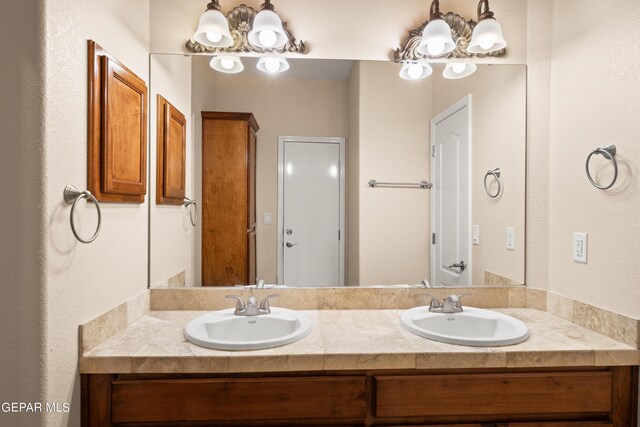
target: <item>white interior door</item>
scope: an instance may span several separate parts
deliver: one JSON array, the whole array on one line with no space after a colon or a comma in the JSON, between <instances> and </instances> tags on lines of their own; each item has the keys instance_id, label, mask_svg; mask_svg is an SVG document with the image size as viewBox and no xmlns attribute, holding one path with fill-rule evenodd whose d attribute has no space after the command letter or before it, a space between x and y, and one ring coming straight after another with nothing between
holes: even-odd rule
<instances>
[{"instance_id":1,"label":"white interior door","mask_svg":"<svg viewBox=\"0 0 640 427\"><path fill-rule=\"evenodd\" d=\"M281 187L282 191L280 215L281 248L279 283L289 286L343 286L343 262L342 225L344 217L342 155L344 148L344 141L324 140L305 139L305 140L288 139L281 141Z\"/></svg>"},{"instance_id":2,"label":"white interior door","mask_svg":"<svg viewBox=\"0 0 640 427\"><path fill-rule=\"evenodd\" d=\"M471 95L469 95L432 119L432 166L434 185L432 192L432 249L432 283L437 286L444 285L458 286L470 284L472 262L471 257L471 196L470 187L471 165L471 137L470 133L471 107Z\"/></svg>"}]
</instances>

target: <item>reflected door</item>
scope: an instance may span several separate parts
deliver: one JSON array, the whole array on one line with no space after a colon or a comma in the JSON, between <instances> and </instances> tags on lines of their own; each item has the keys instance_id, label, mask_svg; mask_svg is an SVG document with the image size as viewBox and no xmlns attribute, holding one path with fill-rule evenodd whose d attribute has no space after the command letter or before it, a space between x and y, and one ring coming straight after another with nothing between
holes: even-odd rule
<instances>
[{"instance_id":1,"label":"reflected door","mask_svg":"<svg viewBox=\"0 0 640 427\"><path fill-rule=\"evenodd\" d=\"M471 244L470 240L471 218L471 206L470 183L471 170L470 157L471 148L469 131L470 127L470 106L471 96L469 95L432 119L432 166L434 185L432 192L432 284L449 286L466 285L470 284L471 270Z\"/></svg>"},{"instance_id":2,"label":"reflected door","mask_svg":"<svg viewBox=\"0 0 640 427\"><path fill-rule=\"evenodd\" d=\"M339 141L332 142L281 140L281 247L279 283L289 286L343 286L342 234L341 227L343 220L343 174L341 170L341 160L344 144Z\"/></svg>"}]
</instances>

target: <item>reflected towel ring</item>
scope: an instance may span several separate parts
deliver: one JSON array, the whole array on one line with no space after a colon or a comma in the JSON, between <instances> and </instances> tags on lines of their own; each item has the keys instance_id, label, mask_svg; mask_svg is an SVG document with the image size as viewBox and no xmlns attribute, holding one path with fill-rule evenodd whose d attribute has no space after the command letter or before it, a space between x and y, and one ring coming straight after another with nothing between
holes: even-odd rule
<instances>
[{"instance_id":1,"label":"reflected towel ring","mask_svg":"<svg viewBox=\"0 0 640 427\"><path fill-rule=\"evenodd\" d=\"M588 179L592 185L599 189L604 190L611 188L615 183L617 179L618 175L618 167L617 162L615 159L616 149L615 145L612 144L605 147L600 147L593 150L588 156L586 160L585 167L586 173ZM614 167L614 175L612 180L610 184L606 186L603 186L597 183L592 177L589 168L589 164L592 156L598 154L599 154L611 161Z\"/></svg>"},{"instance_id":2,"label":"reflected towel ring","mask_svg":"<svg viewBox=\"0 0 640 427\"><path fill-rule=\"evenodd\" d=\"M190 220L193 227L197 225L198 221L197 202L194 200L185 197L184 200L184 207L188 209L189 213Z\"/></svg>"},{"instance_id":3,"label":"reflected towel ring","mask_svg":"<svg viewBox=\"0 0 640 427\"><path fill-rule=\"evenodd\" d=\"M79 242L87 244L93 242L99 234L101 227L101 211L100 206L96 198L88 190L80 191L75 187L71 185L67 185L65 188L63 193L64 201L72 206L70 214L70 223L73 234ZM95 232L92 237L87 240L82 239L79 235L75 227L74 220L74 212L78 202L82 199L92 200L96 206L98 217L98 223Z\"/></svg>"},{"instance_id":4,"label":"reflected towel ring","mask_svg":"<svg viewBox=\"0 0 640 427\"><path fill-rule=\"evenodd\" d=\"M484 188L489 197L493 198L497 198L500 194L502 189L501 186L501 182L500 178L501 174L501 169L499 168L495 168L495 169L487 171L484 178ZM493 176L498 185L498 188L494 195L492 194L489 189L487 185L487 179L489 176Z\"/></svg>"}]
</instances>

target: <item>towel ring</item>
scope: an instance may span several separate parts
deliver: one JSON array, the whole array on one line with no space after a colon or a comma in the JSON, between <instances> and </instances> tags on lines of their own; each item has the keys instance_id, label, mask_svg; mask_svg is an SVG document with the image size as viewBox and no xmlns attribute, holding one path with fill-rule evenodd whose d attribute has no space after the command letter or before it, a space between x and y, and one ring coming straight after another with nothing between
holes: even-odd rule
<instances>
[{"instance_id":1,"label":"towel ring","mask_svg":"<svg viewBox=\"0 0 640 427\"><path fill-rule=\"evenodd\" d=\"M485 174L484 181L484 188L487 194L492 198L496 198L500 195L501 191L501 182L500 178L501 174L501 169L499 168L495 168L497 169L490 170ZM498 185L498 188L494 195L492 194L489 189L487 185L487 179L489 176L493 176L496 181Z\"/></svg>"},{"instance_id":2,"label":"towel ring","mask_svg":"<svg viewBox=\"0 0 640 427\"><path fill-rule=\"evenodd\" d=\"M605 147L600 147L593 150L588 156L586 160L585 166L586 174L588 179L592 185L599 189L604 190L611 188L615 183L617 179L618 175L618 167L617 162L615 159L616 149L615 145L612 144ZM614 177L609 185L603 186L596 182L592 177L589 168L589 164L592 156L599 154L611 161L614 167Z\"/></svg>"},{"instance_id":3,"label":"towel ring","mask_svg":"<svg viewBox=\"0 0 640 427\"><path fill-rule=\"evenodd\" d=\"M93 242L99 234L101 227L101 211L99 203L89 190L80 191L75 187L71 185L67 185L65 188L63 193L64 201L72 206L70 214L70 223L73 234L79 242L86 244ZM79 235L75 227L74 220L74 212L78 202L82 199L92 200L96 206L98 217L98 223L95 232L92 237L87 240L82 239Z\"/></svg>"},{"instance_id":4,"label":"towel ring","mask_svg":"<svg viewBox=\"0 0 640 427\"><path fill-rule=\"evenodd\" d=\"M197 202L194 200L185 197L184 200L184 207L188 209L189 213L190 220L193 227L197 225L198 221ZM194 218L195 215L195 220Z\"/></svg>"}]
</instances>

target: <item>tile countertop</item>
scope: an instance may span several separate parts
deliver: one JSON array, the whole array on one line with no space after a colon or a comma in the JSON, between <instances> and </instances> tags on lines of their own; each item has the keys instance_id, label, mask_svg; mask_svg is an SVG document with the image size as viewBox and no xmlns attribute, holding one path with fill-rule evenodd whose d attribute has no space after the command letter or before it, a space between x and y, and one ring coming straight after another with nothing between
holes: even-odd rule
<instances>
[{"instance_id":1,"label":"tile countertop","mask_svg":"<svg viewBox=\"0 0 640 427\"><path fill-rule=\"evenodd\" d=\"M516 345L500 347L470 347L446 344L418 337L402 328L399 321L402 310L329 310L307 311L313 323L313 331L300 341L285 346L255 351L220 351L203 348L187 342L183 335L184 326L192 319L207 311L151 311L80 357L80 373L221 373L385 369L503 368L640 365L640 350L634 348L545 312L529 309L495 309L525 322L530 330L530 339Z\"/></svg>"}]
</instances>

